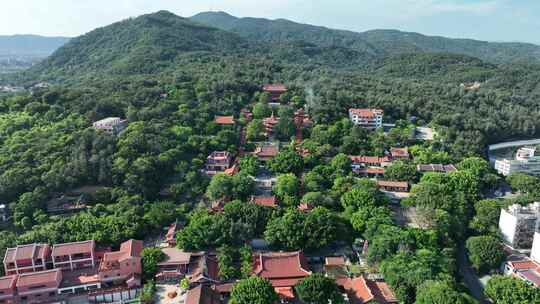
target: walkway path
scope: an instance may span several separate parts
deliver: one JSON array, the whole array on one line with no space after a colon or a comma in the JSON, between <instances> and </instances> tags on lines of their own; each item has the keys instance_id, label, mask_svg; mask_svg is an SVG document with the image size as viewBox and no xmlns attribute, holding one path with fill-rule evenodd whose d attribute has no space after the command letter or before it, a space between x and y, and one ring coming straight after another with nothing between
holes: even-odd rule
<instances>
[{"instance_id":1,"label":"walkway path","mask_svg":"<svg viewBox=\"0 0 540 304\"><path fill-rule=\"evenodd\" d=\"M481 304L489 304L490 302L484 294L483 290L483 286L480 279L472 268L470 264L468 259L466 250L463 244L458 247L457 257L458 271L462 276L464 283L469 290L470 295L471 295Z\"/></svg>"}]
</instances>

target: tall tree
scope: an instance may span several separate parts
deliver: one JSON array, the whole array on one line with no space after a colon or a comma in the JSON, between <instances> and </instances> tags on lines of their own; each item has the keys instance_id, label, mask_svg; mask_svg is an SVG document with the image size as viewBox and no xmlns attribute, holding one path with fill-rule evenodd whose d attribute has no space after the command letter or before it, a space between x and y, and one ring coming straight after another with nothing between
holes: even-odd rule
<instances>
[{"instance_id":1,"label":"tall tree","mask_svg":"<svg viewBox=\"0 0 540 304\"><path fill-rule=\"evenodd\" d=\"M266 279L257 277L252 277L245 279L241 280L234 285L232 289L230 300L230 304L275 304L278 302L279 298L270 282Z\"/></svg>"}]
</instances>

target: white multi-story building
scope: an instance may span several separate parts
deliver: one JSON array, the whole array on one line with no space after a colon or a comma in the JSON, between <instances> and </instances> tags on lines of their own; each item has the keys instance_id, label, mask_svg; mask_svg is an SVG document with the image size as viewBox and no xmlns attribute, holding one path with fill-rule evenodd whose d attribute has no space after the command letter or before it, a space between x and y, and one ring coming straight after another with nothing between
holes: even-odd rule
<instances>
[{"instance_id":1,"label":"white multi-story building","mask_svg":"<svg viewBox=\"0 0 540 304\"><path fill-rule=\"evenodd\" d=\"M499 223L499 229L505 243L511 247L516 249L527 248L525 249L531 248L535 231L540 215L540 202L536 202L527 206L523 206L515 204L506 209L502 209L501 211Z\"/></svg>"},{"instance_id":2,"label":"white multi-story building","mask_svg":"<svg viewBox=\"0 0 540 304\"><path fill-rule=\"evenodd\" d=\"M507 176L512 173L519 172L534 175L540 176L540 156L535 156L536 148L530 147L523 147L517 151L515 159L511 160L508 159L496 160L494 166L495 170L502 175Z\"/></svg>"},{"instance_id":3,"label":"white multi-story building","mask_svg":"<svg viewBox=\"0 0 540 304\"><path fill-rule=\"evenodd\" d=\"M127 127L127 120L122 119L118 117L110 117L95 122L93 123L93 127L98 130L102 130L108 133L116 135L118 134L122 131Z\"/></svg>"},{"instance_id":4,"label":"white multi-story building","mask_svg":"<svg viewBox=\"0 0 540 304\"><path fill-rule=\"evenodd\" d=\"M349 109L349 117L352 122L356 125L360 126L367 129L376 129L382 127L384 111L380 109L357 109L351 108L353 109Z\"/></svg>"},{"instance_id":5,"label":"white multi-story building","mask_svg":"<svg viewBox=\"0 0 540 304\"><path fill-rule=\"evenodd\" d=\"M531 259L540 264L540 231L538 228L540 227L537 227L537 228L534 234L533 242L531 250L531 256L530 254Z\"/></svg>"}]
</instances>

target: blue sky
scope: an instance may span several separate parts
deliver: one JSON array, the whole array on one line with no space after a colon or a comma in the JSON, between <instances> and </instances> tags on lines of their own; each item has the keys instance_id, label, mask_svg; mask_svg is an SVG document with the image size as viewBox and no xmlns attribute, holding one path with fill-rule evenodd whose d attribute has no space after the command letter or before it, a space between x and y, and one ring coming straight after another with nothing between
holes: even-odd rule
<instances>
[{"instance_id":1,"label":"blue sky","mask_svg":"<svg viewBox=\"0 0 540 304\"><path fill-rule=\"evenodd\" d=\"M169 10L181 16L190 16L202 11L215 10L222 10L237 16L247 16L271 18L284 18L299 22L355 31L363 31L373 29L395 29L418 32L425 34L461 38L470 38L493 41L520 41L540 44L540 0L274 0L270 1L250 0L12 0L2 0L0 11L0 35L19 34L30 34L76 36L101 26L130 17L159 10Z\"/></svg>"}]
</instances>

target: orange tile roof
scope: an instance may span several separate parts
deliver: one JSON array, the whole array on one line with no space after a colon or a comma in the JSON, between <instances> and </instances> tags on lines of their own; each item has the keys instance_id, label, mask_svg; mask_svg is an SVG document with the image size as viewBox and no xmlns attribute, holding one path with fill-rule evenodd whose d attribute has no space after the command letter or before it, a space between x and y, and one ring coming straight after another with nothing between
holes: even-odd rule
<instances>
[{"instance_id":1,"label":"orange tile roof","mask_svg":"<svg viewBox=\"0 0 540 304\"><path fill-rule=\"evenodd\" d=\"M277 207L277 201L275 196L267 196L269 197L263 196L252 196L251 201L252 202L256 204L261 206L270 207L274 208Z\"/></svg>"},{"instance_id":2,"label":"orange tile roof","mask_svg":"<svg viewBox=\"0 0 540 304\"><path fill-rule=\"evenodd\" d=\"M143 242L139 240L135 240L131 239L121 244L120 251L125 253L132 257L141 257L141 253L143 248Z\"/></svg>"},{"instance_id":3,"label":"orange tile roof","mask_svg":"<svg viewBox=\"0 0 540 304\"><path fill-rule=\"evenodd\" d=\"M255 150L254 154L259 157L274 157L279 153L279 149L276 146L266 145L265 146L259 147Z\"/></svg>"},{"instance_id":4,"label":"orange tile roof","mask_svg":"<svg viewBox=\"0 0 540 304\"><path fill-rule=\"evenodd\" d=\"M390 150L390 154L394 157L408 158L409 156L408 148L391 148Z\"/></svg>"},{"instance_id":5,"label":"orange tile roof","mask_svg":"<svg viewBox=\"0 0 540 304\"><path fill-rule=\"evenodd\" d=\"M52 256L63 256L84 253L89 253L94 251L95 247L95 241L91 240L87 240L87 241L58 244L54 245L52 251Z\"/></svg>"},{"instance_id":6,"label":"orange tile roof","mask_svg":"<svg viewBox=\"0 0 540 304\"><path fill-rule=\"evenodd\" d=\"M50 255L51 249L48 244L28 244L26 245L20 245L14 248L7 249L5 254L4 261L7 262L14 262L17 260L27 260L40 258L45 259Z\"/></svg>"},{"instance_id":7,"label":"orange tile roof","mask_svg":"<svg viewBox=\"0 0 540 304\"><path fill-rule=\"evenodd\" d=\"M536 269L540 269L540 265L532 260L528 259L523 259L525 260L511 261L508 262L514 269L520 271L518 270Z\"/></svg>"},{"instance_id":8,"label":"orange tile roof","mask_svg":"<svg viewBox=\"0 0 540 304\"><path fill-rule=\"evenodd\" d=\"M360 108L362 109L351 108L350 110L349 108L349 113L360 116L361 117L369 118L373 118L377 116L377 115L381 115L385 112L384 111L380 109L376 109Z\"/></svg>"},{"instance_id":9,"label":"orange tile roof","mask_svg":"<svg viewBox=\"0 0 540 304\"><path fill-rule=\"evenodd\" d=\"M354 163L359 164L363 163L372 164L379 164L387 162L390 162L390 158L386 156L382 157L372 156L350 156L351 161Z\"/></svg>"},{"instance_id":10,"label":"orange tile roof","mask_svg":"<svg viewBox=\"0 0 540 304\"><path fill-rule=\"evenodd\" d=\"M267 84L263 86L263 91L270 92L285 92L287 91L287 87L285 85L281 84Z\"/></svg>"},{"instance_id":11,"label":"orange tile roof","mask_svg":"<svg viewBox=\"0 0 540 304\"><path fill-rule=\"evenodd\" d=\"M16 275L11 275L13 276L8 276L0 277L0 290L9 290L14 289L17 281L18 276Z\"/></svg>"},{"instance_id":12,"label":"orange tile roof","mask_svg":"<svg viewBox=\"0 0 540 304\"><path fill-rule=\"evenodd\" d=\"M361 168L355 171L358 173L361 174L383 174L385 173L385 169L381 167L369 167L365 168Z\"/></svg>"},{"instance_id":13,"label":"orange tile roof","mask_svg":"<svg viewBox=\"0 0 540 304\"><path fill-rule=\"evenodd\" d=\"M57 284L57 288L60 284L62 275L61 270L57 268L57 269L31 273L20 274L18 278L17 285L16 283L17 288L24 287L28 287L36 285L42 285L52 283Z\"/></svg>"},{"instance_id":14,"label":"orange tile roof","mask_svg":"<svg viewBox=\"0 0 540 304\"><path fill-rule=\"evenodd\" d=\"M380 281L367 281L367 285L374 297L376 299L378 303L397 303L398 301L394 293L390 288L386 282Z\"/></svg>"},{"instance_id":15,"label":"orange tile roof","mask_svg":"<svg viewBox=\"0 0 540 304\"><path fill-rule=\"evenodd\" d=\"M209 286L201 284L193 288L188 291L186 297L185 304L220 304L220 297L218 293L210 288Z\"/></svg>"},{"instance_id":16,"label":"orange tile roof","mask_svg":"<svg viewBox=\"0 0 540 304\"><path fill-rule=\"evenodd\" d=\"M410 185L406 182L392 181L379 180L378 179L377 184L379 187L389 187L404 188L408 188L409 186Z\"/></svg>"},{"instance_id":17,"label":"orange tile roof","mask_svg":"<svg viewBox=\"0 0 540 304\"><path fill-rule=\"evenodd\" d=\"M293 299L295 298L294 294L293 287L276 287L275 290L279 297L283 299Z\"/></svg>"},{"instance_id":18,"label":"orange tile roof","mask_svg":"<svg viewBox=\"0 0 540 304\"><path fill-rule=\"evenodd\" d=\"M269 279L274 287L282 287L293 286L301 279L310 275L312 273L307 270L307 262L301 250L296 252L283 252L261 253L254 255L253 273L258 276Z\"/></svg>"},{"instance_id":19,"label":"orange tile roof","mask_svg":"<svg viewBox=\"0 0 540 304\"><path fill-rule=\"evenodd\" d=\"M358 277L353 279L349 278L340 278L336 280L336 283L344 288L351 299L356 303L367 303L375 298L368 286L366 280L362 277Z\"/></svg>"},{"instance_id":20,"label":"orange tile roof","mask_svg":"<svg viewBox=\"0 0 540 304\"><path fill-rule=\"evenodd\" d=\"M231 125L235 124L234 117L235 116L215 116L214 121L216 124L225 125Z\"/></svg>"}]
</instances>

